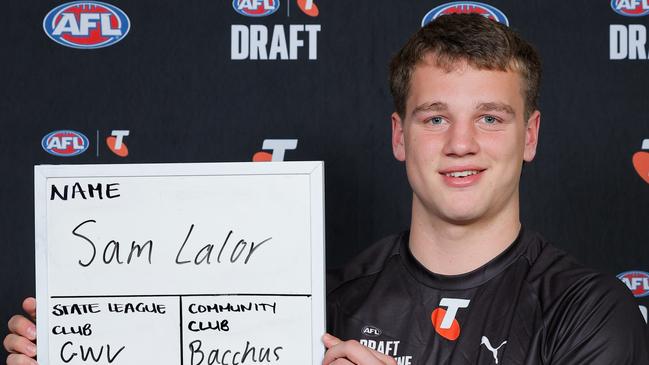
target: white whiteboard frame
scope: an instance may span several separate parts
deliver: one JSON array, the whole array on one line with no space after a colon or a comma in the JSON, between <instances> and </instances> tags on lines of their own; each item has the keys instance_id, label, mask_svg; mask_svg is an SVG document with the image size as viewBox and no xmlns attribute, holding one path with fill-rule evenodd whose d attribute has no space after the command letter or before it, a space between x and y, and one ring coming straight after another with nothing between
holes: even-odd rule
<instances>
[{"instance_id":1,"label":"white whiteboard frame","mask_svg":"<svg viewBox=\"0 0 649 365\"><path fill-rule=\"evenodd\" d=\"M311 217L310 224L311 238L312 302L312 365L321 365L324 355L324 347L320 338L325 332L326 315L325 308L325 253L324 208L324 161L300 161L298 162L253 162L231 163L179 163L175 164L65 165L38 165L34 166L35 202L35 238L36 296L41 305L37 305L37 354L40 365L49 365L49 332L48 309L49 297L47 276L48 272L47 229L47 179L54 178L95 177L140 177L163 176L216 176L239 175L268 175L301 174L309 176Z\"/></svg>"}]
</instances>

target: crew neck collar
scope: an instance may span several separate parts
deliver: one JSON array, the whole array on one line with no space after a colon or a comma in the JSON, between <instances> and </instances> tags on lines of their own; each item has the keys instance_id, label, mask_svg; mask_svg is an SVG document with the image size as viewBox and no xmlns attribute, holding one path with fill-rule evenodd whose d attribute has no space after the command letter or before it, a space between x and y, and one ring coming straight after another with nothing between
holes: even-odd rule
<instances>
[{"instance_id":1,"label":"crew neck collar","mask_svg":"<svg viewBox=\"0 0 649 365\"><path fill-rule=\"evenodd\" d=\"M446 290L463 290L473 288L483 284L499 274L519 258L527 245L529 238L524 229L521 225L517 238L500 254L482 266L469 272L456 275L444 275L432 272L422 265L414 256L410 250L409 245L409 231L402 233L399 237L400 241L399 246L400 256L405 267L412 274L415 279L428 286L439 289Z\"/></svg>"}]
</instances>

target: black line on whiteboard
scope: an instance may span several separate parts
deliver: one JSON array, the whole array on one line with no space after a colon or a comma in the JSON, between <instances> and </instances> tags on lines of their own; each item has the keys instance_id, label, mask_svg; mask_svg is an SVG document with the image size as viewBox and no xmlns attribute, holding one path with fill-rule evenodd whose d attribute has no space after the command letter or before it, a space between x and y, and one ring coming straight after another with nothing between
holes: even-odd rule
<instances>
[{"instance_id":1,"label":"black line on whiteboard","mask_svg":"<svg viewBox=\"0 0 649 365\"><path fill-rule=\"evenodd\" d=\"M180 360L181 358L180 364L182 365L183 363L183 349L184 345L183 340L183 311L182 296L179 296L179 302L180 308L179 306L180 318Z\"/></svg>"},{"instance_id":2,"label":"black line on whiteboard","mask_svg":"<svg viewBox=\"0 0 649 365\"><path fill-rule=\"evenodd\" d=\"M261 175L263 176L267 175L278 176L293 176L310 175L310 172L288 173L281 172L283 173L225 173L199 174L192 174L188 173L184 174L175 174L165 175L161 173L157 173L149 175L141 174L135 174L131 175L121 174L108 175L100 174L94 175L90 174L86 175L52 176L47 176L48 179L63 179L86 178L139 178L162 177L208 177L231 176L257 176ZM134 166L139 164L133 164L128 166ZM86 165L78 165L82 167Z\"/></svg>"},{"instance_id":3,"label":"black line on whiteboard","mask_svg":"<svg viewBox=\"0 0 649 365\"><path fill-rule=\"evenodd\" d=\"M52 296L49 298L55 299L78 298L121 298L144 297L176 297L180 296L189 297L234 296L256 296L279 297L311 297L311 294L299 294L269 293L218 293L214 294L153 294L131 295L76 295L78 296L70 295Z\"/></svg>"}]
</instances>

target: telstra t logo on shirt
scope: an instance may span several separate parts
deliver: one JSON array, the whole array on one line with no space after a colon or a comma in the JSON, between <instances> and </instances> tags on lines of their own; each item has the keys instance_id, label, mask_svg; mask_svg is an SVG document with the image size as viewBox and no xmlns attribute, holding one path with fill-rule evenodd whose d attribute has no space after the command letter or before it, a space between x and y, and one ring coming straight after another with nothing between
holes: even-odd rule
<instances>
[{"instance_id":1,"label":"telstra t logo on shirt","mask_svg":"<svg viewBox=\"0 0 649 365\"><path fill-rule=\"evenodd\" d=\"M446 309L440 308L436 308L431 315L431 320L436 332L441 336L452 341L456 340L460 334L460 324L455 318L459 309L469 307L470 300L465 299L445 298L441 298L439 305L441 307L446 307Z\"/></svg>"}]
</instances>

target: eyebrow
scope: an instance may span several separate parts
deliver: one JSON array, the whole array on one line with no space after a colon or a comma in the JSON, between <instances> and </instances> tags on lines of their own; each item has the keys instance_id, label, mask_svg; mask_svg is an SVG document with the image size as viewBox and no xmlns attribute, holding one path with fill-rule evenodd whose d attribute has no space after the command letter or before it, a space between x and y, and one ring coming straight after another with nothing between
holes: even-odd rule
<instances>
[{"instance_id":1,"label":"eyebrow","mask_svg":"<svg viewBox=\"0 0 649 365\"><path fill-rule=\"evenodd\" d=\"M504 112L513 116L517 116L514 110L509 104L498 102L485 102L483 103L479 103L476 108L477 110L485 112L493 111ZM411 114L413 116L418 113L423 112L433 112L448 111L448 104L441 102L433 102L421 104L414 108Z\"/></svg>"},{"instance_id":2,"label":"eyebrow","mask_svg":"<svg viewBox=\"0 0 649 365\"><path fill-rule=\"evenodd\" d=\"M480 103L477 107L478 110L483 111L495 111L504 112L509 114L513 116L517 115L516 114L513 108L509 105L504 103L494 102L487 102L485 103Z\"/></svg>"},{"instance_id":3,"label":"eyebrow","mask_svg":"<svg viewBox=\"0 0 649 365\"><path fill-rule=\"evenodd\" d=\"M446 103L440 102L430 102L432 103L427 103L421 104L414 108L411 114L411 115L415 116L414 115L421 112L432 111L438 112L439 111L444 111L448 110L448 106Z\"/></svg>"}]
</instances>

